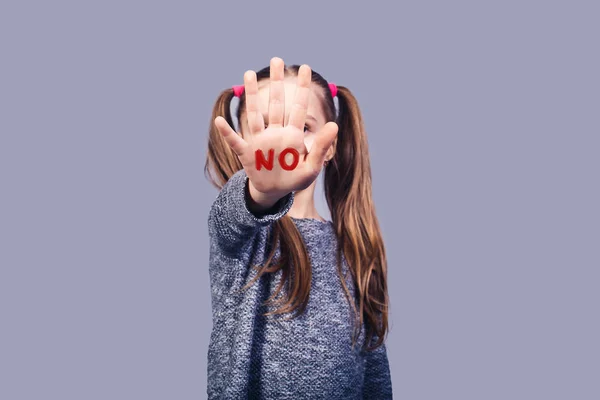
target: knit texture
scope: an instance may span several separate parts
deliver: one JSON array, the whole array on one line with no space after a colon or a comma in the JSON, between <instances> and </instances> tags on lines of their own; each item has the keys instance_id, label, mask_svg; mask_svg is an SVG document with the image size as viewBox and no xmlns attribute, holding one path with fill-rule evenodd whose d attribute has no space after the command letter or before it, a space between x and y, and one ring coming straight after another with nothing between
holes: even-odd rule
<instances>
[{"instance_id":1,"label":"knit texture","mask_svg":"<svg viewBox=\"0 0 600 400\"><path fill-rule=\"evenodd\" d=\"M276 310L274 305L262 305L275 291L281 279L281 270L274 274L265 274L245 291L239 290L257 274L251 266L263 264L269 251L268 235L274 222L285 215L294 203L294 193L288 194L264 215L256 215L250 212L247 205L248 177L243 169L234 174L220 191L209 212L210 260L209 269L213 323L208 352L208 399L292 399L296 400L309 399L347 400L356 399L393 399L391 379L385 343L373 352L361 351L365 330L364 323L358 344L351 348L352 310L347 300L337 271L336 260L337 239L332 222L324 222L314 219L292 218L303 238L311 259L312 279L309 300L305 313L298 317L285 321L291 314L263 317L263 313ZM344 258L343 267L347 285L353 298L355 288ZM281 296L288 297L285 284ZM280 254L277 247L276 257Z\"/></svg>"}]
</instances>

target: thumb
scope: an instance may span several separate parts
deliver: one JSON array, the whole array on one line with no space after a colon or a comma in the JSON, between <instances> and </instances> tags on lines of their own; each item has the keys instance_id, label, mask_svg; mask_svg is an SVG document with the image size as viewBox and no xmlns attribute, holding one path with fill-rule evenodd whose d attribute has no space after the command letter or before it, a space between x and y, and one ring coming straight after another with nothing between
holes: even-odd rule
<instances>
[{"instance_id":1,"label":"thumb","mask_svg":"<svg viewBox=\"0 0 600 400\"><path fill-rule=\"evenodd\" d=\"M214 121L215 126L225 141L231 148L238 157L240 157L246 152L249 147L248 143L239 135L233 130L229 124L226 119L221 116L217 116Z\"/></svg>"},{"instance_id":2,"label":"thumb","mask_svg":"<svg viewBox=\"0 0 600 400\"><path fill-rule=\"evenodd\" d=\"M317 133L310 151L307 156L307 162L311 168L316 171L320 171L327 153L331 145L337 136L338 130L338 125L334 122L329 122L324 125L322 129Z\"/></svg>"}]
</instances>

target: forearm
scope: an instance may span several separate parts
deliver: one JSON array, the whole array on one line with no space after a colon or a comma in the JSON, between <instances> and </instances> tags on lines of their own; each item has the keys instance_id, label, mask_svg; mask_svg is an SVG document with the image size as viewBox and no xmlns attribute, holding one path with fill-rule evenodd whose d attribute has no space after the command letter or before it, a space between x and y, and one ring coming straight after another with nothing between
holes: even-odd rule
<instances>
[{"instance_id":1,"label":"forearm","mask_svg":"<svg viewBox=\"0 0 600 400\"><path fill-rule=\"evenodd\" d=\"M244 170L240 170L230 178L228 182L224 185L211 207L208 220L209 236L221 249L225 253L232 257L243 250L244 245L251 240L261 227L267 226L285 215L293 203L293 192L279 198L272 196L264 196L259 192L255 193L256 198L251 197L249 180Z\"/></svg>"}]
</instances>

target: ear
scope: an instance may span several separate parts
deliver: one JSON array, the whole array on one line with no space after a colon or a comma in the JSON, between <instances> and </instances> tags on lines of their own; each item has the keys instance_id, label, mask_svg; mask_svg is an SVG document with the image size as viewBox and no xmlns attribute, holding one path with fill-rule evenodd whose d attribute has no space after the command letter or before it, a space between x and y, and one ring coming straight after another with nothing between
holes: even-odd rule
<instances>
[{"instance_id":1,"label":"ear","mask_svg":"<svg viewBox=\"0 0 600 400\"><path fill-rule=\"evenodd\" d=\"M330 160L334 157L336 149L337 143L337 135L336 137L328 150L326 154L326 156L325 160Z\"/></svg>"}]
</instances>

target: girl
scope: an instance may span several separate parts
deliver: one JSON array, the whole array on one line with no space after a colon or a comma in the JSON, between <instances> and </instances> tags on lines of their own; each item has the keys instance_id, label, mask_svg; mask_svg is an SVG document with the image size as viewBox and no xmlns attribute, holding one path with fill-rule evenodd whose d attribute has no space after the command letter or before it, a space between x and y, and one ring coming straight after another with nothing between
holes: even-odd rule
<instances>
[{"instance_id":1,"label":"girl","mask_svg":"<svg viewBox=\"0 0 600 400\"><path fill-rule=\"evenodd\" d=\"M388 328L387 264L383 242L372 199L370 166L365 132L358 104L348 88L331 84L307 65L286 67L282 59L274 57L268 66L257 73L246 71L243 85L222 91L213 109L205 170L207 177L220 191L209 212L210 258L209 272L212 296L213 326L208 353L208 399L392 399L391 377L384 338ZM324 193L333 219L329 222L319 215L314 204L315 181L324 166ZM230 104L234 95L240 97L236 115L240 132L233 131ZM336 118L334 96L338 98L339 113Z\"/></svg>"}]
</instances>

